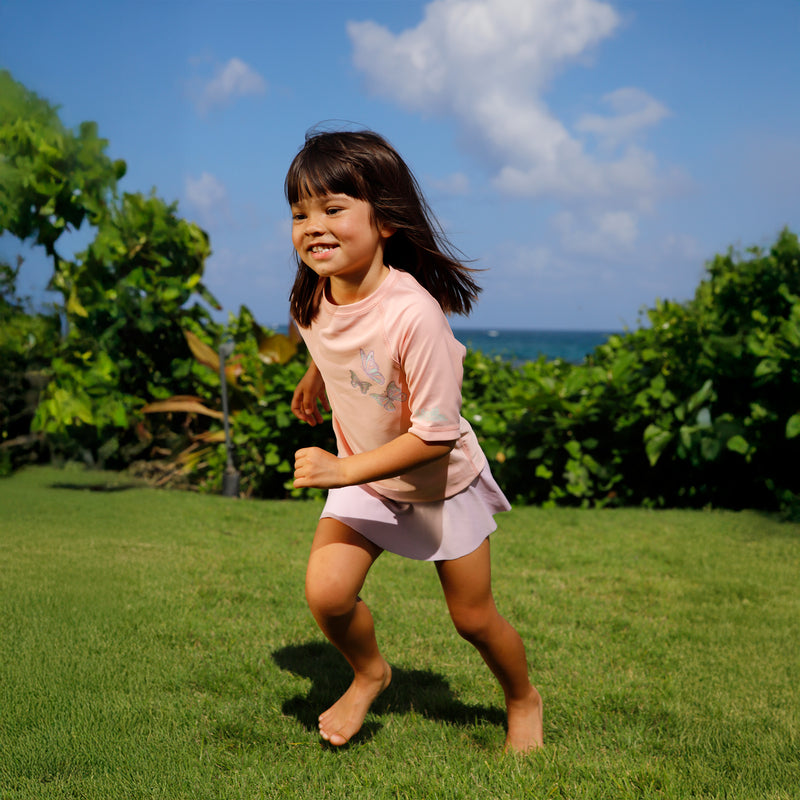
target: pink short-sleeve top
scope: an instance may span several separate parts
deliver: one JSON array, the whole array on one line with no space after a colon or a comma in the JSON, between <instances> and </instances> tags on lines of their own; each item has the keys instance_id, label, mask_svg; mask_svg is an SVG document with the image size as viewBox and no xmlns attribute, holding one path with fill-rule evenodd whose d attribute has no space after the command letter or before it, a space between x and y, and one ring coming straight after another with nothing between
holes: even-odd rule
<instances>
[{"instance_id":1,"label":"pink short-sleeve top","mask_svg":"<svg viewBox=\"0 0 800 800\"><path fill-rule=\"evenodd\" d=\"M408 273L392 268L374 293L355 303L339 306L330 302L322 292L318 314L308 328L299 328L310 353L325 382L340 457L370 451L408 432L427 442L456 442L449 456L399 476L369 484L378 494L400 502L426 502L450 497L470 485L487 461L468 422L460 414L465 347L455 338L446 317L436 300Z\"/></svg>"}]
</instances>

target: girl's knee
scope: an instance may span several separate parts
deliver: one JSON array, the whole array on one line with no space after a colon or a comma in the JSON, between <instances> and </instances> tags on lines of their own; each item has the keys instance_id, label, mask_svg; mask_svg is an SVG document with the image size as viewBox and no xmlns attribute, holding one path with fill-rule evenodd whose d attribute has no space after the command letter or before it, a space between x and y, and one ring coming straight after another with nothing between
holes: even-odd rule
<instances>
[{"instance_id":1,"label":"girl's knee","mask_svg":"<svg viewBox=\"0 0 800 800\"><path fill-rule=\"evenodd\" d=\"M354 608L368 571L381 551L353 530L334 519L324 518L319 523L307 566L305 588L306 600L316 619L340 617L350 613Z\"/></svg>"},{"instance_id":2,"label":"girl's knee","mask_svg":"<svg viewBox=\"0 0 800 800\"><path fill-rule=\"evenodd\" d=\"M306 601L315 618L324 617L329 618L340 617L350 612L358 601L358 596L338 582L324 578L315 578L311 576L307 576L305 588Z\"/></svg>"},{"instance_id":3,"label":"girl's knee","mask_svg":"<svg viewBox=\"0 0 800 800\"><path fill-rule=\"evenodd\" d=\"M467 641L473 644L479 644L489 640L498 623L502 623L502 619L494 608L481 608L450 609L451 618L458 634Z\"/></svg>"}]
</instances>

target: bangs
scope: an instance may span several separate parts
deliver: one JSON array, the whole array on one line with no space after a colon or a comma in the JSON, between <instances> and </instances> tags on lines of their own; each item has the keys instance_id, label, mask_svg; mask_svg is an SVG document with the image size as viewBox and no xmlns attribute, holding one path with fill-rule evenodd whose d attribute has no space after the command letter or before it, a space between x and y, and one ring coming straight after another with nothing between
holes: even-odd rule
<instances>
[{"instance_id":1,"label":"bangs","mask_svg":"<svg viewBox=\"0 0 800 800\"><path fill-rule=\"evenodd\" d=\"M322 146L322 142L314 141L296 156L290 167L285 180L285 193L287 201L291 205L306 197L330 194L343 194L361 200L368 200L366 185L358 165L344 150L338 147L331 148Z\"/></svg>"}]
</instances>

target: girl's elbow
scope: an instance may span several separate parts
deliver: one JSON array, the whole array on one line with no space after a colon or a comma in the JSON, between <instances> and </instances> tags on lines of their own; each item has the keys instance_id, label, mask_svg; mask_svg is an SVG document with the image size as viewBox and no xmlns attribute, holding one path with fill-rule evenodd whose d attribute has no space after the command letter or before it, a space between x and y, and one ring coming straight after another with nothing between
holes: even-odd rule
<instances>
[{"instance_id":1,"label":"girl's elbow","mask_svg":"<svg viewBox=\"0 0 800 800\"><path fill-rule=\"evenodd\" d=\"M420 459L419 466L447 457L455 447L457 440L443 441L430 441L422 439L415 434L411 434L417 442L417 454Z\"/></svg>"},{"instance_id":2,"label":"girl's elbow","mask_svg":"<svg viewBox=\"0 0 800 800\"><path fill-rule=\"evenodd\" d=\"M454 448L456 443L456 439L451 441L426 443L427 445L432 451L436 453L435 458L441 458L450 454Z\"/></svg>"}]
</instances>

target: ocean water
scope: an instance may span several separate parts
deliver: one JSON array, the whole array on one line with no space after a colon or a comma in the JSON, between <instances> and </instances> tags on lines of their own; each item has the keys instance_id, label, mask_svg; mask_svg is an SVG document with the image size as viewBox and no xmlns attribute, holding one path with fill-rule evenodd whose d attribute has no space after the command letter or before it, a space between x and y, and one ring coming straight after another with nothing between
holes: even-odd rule
<instances>
[{"instance_id":1,"label":"ocean water","mask_svg":"<svg viewBox=\"0 0 800 800\"><path fill-rule=\"evenodd\" d=\"M505 360L517 363L536 360L543 355L549 360L559 358L571 363L580 364L590 352L616 332L612 331L528 330L498 329L494 330L482 329L466 329L454 328L455 337L471 350L479 351L486 355L499 356Z\"/></svg>"},{"instance_id":2,"label":"ocean water","mask_svg":"<svg viewBox=\"0 0 800 800\"><path fill-rule=\"evenodd\" d=\"M488 356L498 356L516 364L537 360L543 354L548 361L559 358L570 363L581 364L585 357L617 331L493 329L483 329L453 328L456 338L471 350L479 351ZM279 325L272 328L278 332L287 334L287 327Z\"/></svg>"}]
</instances>

